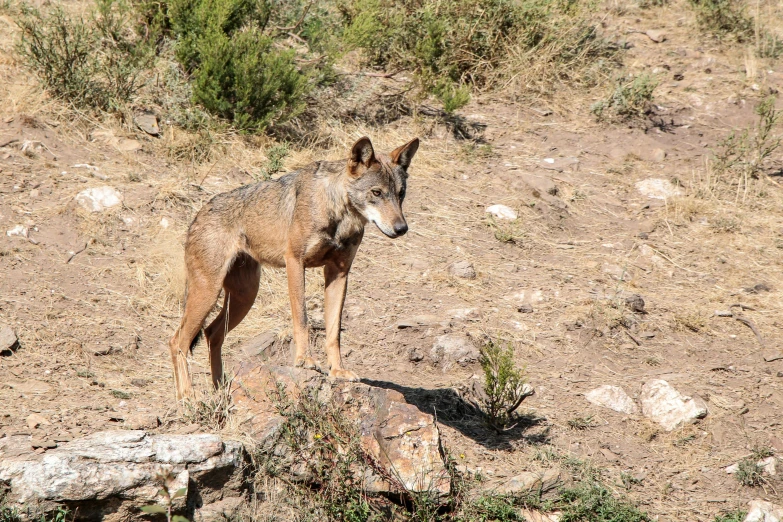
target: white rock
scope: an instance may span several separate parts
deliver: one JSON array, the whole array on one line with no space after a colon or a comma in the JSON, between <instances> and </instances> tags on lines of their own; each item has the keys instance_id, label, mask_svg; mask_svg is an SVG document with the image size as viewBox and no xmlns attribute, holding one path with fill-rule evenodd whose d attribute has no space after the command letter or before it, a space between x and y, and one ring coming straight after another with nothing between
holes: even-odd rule
<instances>
[{"instance_id":1,"label":"white rock","mask_svg":"<svg viewBox=\"0 0 783 522\"><path fill-rule=\"evenodd\" d=\"M603 385L585 394L585 398L591 403L614 410L618 412L633 415L638 413L638 408L631 397L630 398L621 387L610 385Z\"/></svg>"},{"instance_id":2,"label":"white rock","mask_svg":"<svg viewBox=\"0 0 783 522\"><path fill-rule=\"evenodd\" d=\"M507 206L499 204L496 204L491 206L487 207L486 212L492 214L495 218L499 219L510 220L516 220L518 217L518 213L511 208Z\"/></svg>"},{"instance_id":3,"label":"white rock","mask_svg":"<svg viewBox=\"0 0 783 522\"><path fill-rule=\"evenodd\" d=\"M657 178L649 178L638 182L635 185L638 191L649 198L654 199L660 199L664 200L681 194L682 192L668 180Z\"/></svg>"},{"instance_id":4,"label":"white rock","mask_svg":"<svg viewBox=\"0 0 783 522\"><path fill-rule=\"evenodd\" d=\"M79 501L84 500L109 501L110 497L119 497L125 501L146 503L155 502L159 488L155 475L164 467L170 469L174 478L174 490L185 487L200 474L224 470L228 476L243 466L243 449L240 443L221 440L218 436L209 434L177 435L149 435L143 431L120 430L99 432L66 444L42 454L29 454L0 460L0 480L10 486L8 500L22 505L38 501Z\"/></svg>"},{"instance_id":5,"label":"white rock","mask_svg":"<svg viewBox=\"0 0 783 522\"><path fill-rule=\"evenodd\" d=\"M783 521L783 507L761 499L757 499L749 502L749 508L748 513L743 522L779 522Z\"/></svg>"},{"instance_id":6,"label":"white rock","mask_svg":"<svg viewBox=\"0 0 783 522\"><path fill-rule=\"evenodd\" d=\"M165 229L169 227L171 225L171 221L168 218L164 217L160 220L160 226Z\"/></svg>"},{"instance_id":7,"label":"white rock","mask_svg":"<svg viewBox=\"0 0 783 522\"><path fill-rule=\"evenodd\" d=\"M545 298L541 290L533 289L523 289L509 296L506 298L518 304L529 304L533 305L545 301Z\"/></svg>"},{"instance_id":8,"label":"white rock","mask_svg":"<svg viewBox=\"0 0 783 522\"><path fill-rule=\"evenodd\" d=\"M6 231L8 237L17 236L27 238L29 230L27 226L21 225L17 225L12 228Z\"/></svg>"},{"instance_id":9,"label":"white rock","mask_svg":"<svg viewBox=\"0 0 783 522\"><path fill-rule=\"evenodd\" d=\"M462 366L475 362L479 359L480 353L469 337L463 334L447 334L438 337L430 352L430 357L434 363L441 365L445 371L456 363Z\"/></svg>"},{"instance_id":10,"label":"white rock","mask_svg":"<svg viewBox=\"0 0 783 522\"><path fill-rule=\"evenodd\" d=\"M707 415L707 405L701 398L684 396L664 380L655 379L645 383L642 387L640 398L643 414L652 420L658 423L668 431L672 430L684 424L691 423Z\"/></svg>"},{"instance_id":11,"label":"white rock","mask_svg":"<svg viewBox=\"0 0 783 522\"><path fill-rule=\"evenodd\" d=\"M76 202L82 207L91 212L98 212L121 204L123 200L123 195L118 191L112 187L108 186L101 186L87 189L76 195Z\"/></svg>"}]
</instances>

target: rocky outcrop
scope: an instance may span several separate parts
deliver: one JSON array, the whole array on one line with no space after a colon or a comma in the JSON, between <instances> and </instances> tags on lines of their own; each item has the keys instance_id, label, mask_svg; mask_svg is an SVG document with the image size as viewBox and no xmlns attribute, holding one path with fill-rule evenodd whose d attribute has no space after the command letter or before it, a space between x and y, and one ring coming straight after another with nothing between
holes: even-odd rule
<instances>
[{"instance_id":1,"label":"rocky outcrop","mask_svg":"<svg viewBox=\"0 0 783 522\"><path fill-rule=\"evenodd\" d=\"M141 506L159 503L160 475L171 476L170 490L187 489L183 500L185 512L194 515L202 508L228 497L241 495L244 452L241 444L208 434L174 435L152 435L140 430L98 432L43 453L30 452L29 436L0 438L0 487L8 490L6 500L26 509L34 506L44 511L63 504L77 514L79 520L129 521L139 519Z\"/></svg>"},{"instance_id":2,"label":"rocky outcrop","mask_svg":"<svg viewBox=\"0 0 783 522\"><path fill-rule=\"evenodd\" d=\"M683 395L667 382L658 378L645 383L641 390L640 399L643 414L652 420L658 423L669 432L685 424L690 424L706 416L708 412L706 404L702 398L696 396L692 397Z\"/></svg>"},{"instance_id":3,"label":"rocky outcrop","mask_svg":"<svg viewBox=\"0 0 783 522\"><path fill-rule=\"evenodd\" d=\"M421 412L414 406L406 403L402 394L393 390L356 383L332 380L314 371L288 367L260 366L245 366L236 373L232 395L244 430L256 440L267 453L284 454L286 449L278 446L277 432L286 420L278 414L269 392L282 385L288 397L297 398L304 390L316 397L319 402L337 405L348 420L355 422L360 434L362 448L379 467L379 472L363 477L364 486L368 492L395 494L426 491L445 496L450 492L450 478L445 467L440 445L439 433L432 416Z\"/></svg>"}]
</instances>

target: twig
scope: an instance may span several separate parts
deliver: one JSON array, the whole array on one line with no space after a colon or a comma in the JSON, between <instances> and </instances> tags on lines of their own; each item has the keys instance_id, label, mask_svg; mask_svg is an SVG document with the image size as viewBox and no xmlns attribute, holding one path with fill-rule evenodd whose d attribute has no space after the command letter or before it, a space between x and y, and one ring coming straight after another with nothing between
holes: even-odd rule
<instances>
[{"instance_id":1,"label":"twig","mask_svg":"<svg viewBox=\"0 0 783 522\"><path fill-rule=\"evenodd\" d=\"M735 308L740 308L740 310L752 310L752 309L741 304L735 304L730 306L730 311L732 311L732 315L735 319L749 327L752 330L761 346L765 347L764 341L758 329L752 320L745 317L740 313L736 313L732 310Z\"/></svg>"},{"instance_id":2,"label":"twig","mask_svg":"<svg viewBox=\"0 0 783 522\"><path fill-rule=\"evenodd\" d=\"M79 254L86 250L88 246L92 243L93 239L92 238L85 242L85 243L83 247L77 251L73 252L68 259L67 258L66 264L70 263L72 259L76 257Z\"/></svg>"},{"instance_id":3,"label":"twig","mask_svg":"<svg viewBox=\"0 0 783 522\"><path fill-rule=\"evenodd\" d=\"M389 79L393 79L393 77L401 72L405 71L405 69L400 69L389 73L371 72L362 72L364 71L356 72L348 72L338 73L341 75L350 75L370 77L384 78Z\"/></svg>"},{"instance_id":4,"label":"twig","mask_svg":"<svg viewBox=\"0 0 783 522\"><path fill-rule=\"evenodd\" d=\"M627 330L624 330L624 331L629 337L637 346L641 346L641 342Z\"/></svg>"},{"instance_id":5,"label":"twig","mask_svg":"<svg viewBox=\"0 0 783 522\"><path fill-rule=\"evenodd\" d=\"M293 26L287 27L275 27L276 30L283 34L288 33L294 31L301 25L313 4L315 3L315 0L311 0L308 4L304 9L299 19Z\"/></svg>"}]
</instances>

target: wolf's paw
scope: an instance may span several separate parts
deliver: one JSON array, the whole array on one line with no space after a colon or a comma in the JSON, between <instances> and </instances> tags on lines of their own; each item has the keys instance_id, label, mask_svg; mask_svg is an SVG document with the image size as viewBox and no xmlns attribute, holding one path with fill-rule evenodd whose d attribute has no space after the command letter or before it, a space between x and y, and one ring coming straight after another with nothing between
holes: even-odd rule
<instances>
[{"instance_id":1,"label":"wolf's paw","mask_svg":"<svg viewBox=\"0 0 783 522\"><path fill-rule=\"evenodd\" d=\"M343 369L332 369L329 373L329 377L337 379L350 381L353 382L357 382L361 379L355 373L349 370Z\"/></svg>"},{"instance_id":2,"label":"wolf's paw","mask_svg":"<svg viewBox=\"0 0 783 522\"><path fill-rule=\"evenodd\" d=\"M305 357L298 357L295 361L295 367L302 367L305 369L315 370L320 372L320 368L318 364L312 357L307 356Z\"/></svg>"}]
</instances>

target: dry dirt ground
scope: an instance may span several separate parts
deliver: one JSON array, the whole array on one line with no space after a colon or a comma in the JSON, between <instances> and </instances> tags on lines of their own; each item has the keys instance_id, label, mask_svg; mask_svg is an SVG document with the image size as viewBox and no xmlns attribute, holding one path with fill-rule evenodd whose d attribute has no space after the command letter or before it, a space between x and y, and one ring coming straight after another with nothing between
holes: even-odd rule
<instances>
[{"instance_id":1,"label":"dry dirt ground","mask_svg":"<svg viewBox=\"0 0 783 522\"><path fill-rule=\"evenodd\" d=\"M604 21L608 30L632 43L624 60L630 72L655 71L661 81L654 98L663 125L643 127L596 123L579 91L554 99L512 103L501 97L478 96L459 115L483 128L484 146L457 139L447 126L426 118L405 118L383 128L343 126L334 130L335 147L327 151L296 150L287 160L287 171L315 158L342 158L355 138L369 134L378 149L389 150L418 134L423 141L412 167L405 209L411 232L394 242L369 228L350 277L343 346L348 366L371 383L400 390L423 410L438 413L447 449L462 464L493 481L544 466L550 452L584 458L605 469L610 484L660 521L707 521L754 498L781 499L783 483L772 479L761 487L743 487L722 469L764 446L783 453L783 358L767 363L763 356L782 350L783 242L783 178L773 176L755 182L744 203L726 192L710 191L710 150L733 129L754 124L753 108L765 93L783 89L783 68L749 62L743 49L720 46L695 36L693 15L680 2L650 11L611 4ZM214 194L251 181L246 163L258 160L260 147L231 136L220 137L224 153L198 165L167 154L182 134L164 125L162 138L152 138L137 129L82 116L73 124L72 113L44 96L13 54L14 23L4 15L0 19L0 144L20 140L0 148L0 230L27 225L30 239L3 235L0 244L0 321L14 327L22 345L14 355L0 358L0 433L26 433L56 442L119 426L134 412L151 412L161 417L160 431L194 430L190 419L176 411L167 342L179 321L183 283L181 263L183 235L196 210ZM478 365L442 369L408 359L411 349L429 350L437 336L451 331L510 342L536 393L523 404L529 421L500 437L447 411L452 389L466 384L481 371ZM652 377L706 399L710 414L697 424L668 433L644 418L619 414L587 403L582 394L602 384L620 385L633 395ZM264 331L290 334L290 318L283 271L266 269L256 307L226 341L226 358L241 359L240 343ZM107 184L124 194L122 206L89 214L73 202L78 191ZM664 200L645 197L634 184L649 177L674 180L682 194ZM744 313L758 327L764 346L743 322L713 314L738 302L753 308ZM514 224L492 223L484 209L499 202L518 210L520 217ZM208 390L207 353L200 343L191 362L198 388ZM308 307L316 317L322 305L320 272L308 272ZM615 304L629 292L643 296L648 314L635 314ZM448 265L462 259L473 263L478 276L471 280L449 276ZM422 314L435 317L430 324L400 330L398 321ZM31 430L24 420L35 411L52 422ZM669 37L660 44L635 31L662 29ZM592 417L586 429L573 429L568 420ZM44 145L26 153L18 147L27 139ZM94 164L106 181L75 164ZM523 300L532 304L532 313L517 312Z\"/></svg>"}]
</instances>

